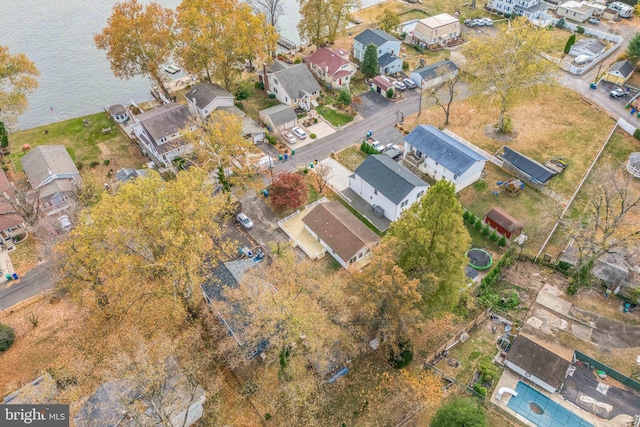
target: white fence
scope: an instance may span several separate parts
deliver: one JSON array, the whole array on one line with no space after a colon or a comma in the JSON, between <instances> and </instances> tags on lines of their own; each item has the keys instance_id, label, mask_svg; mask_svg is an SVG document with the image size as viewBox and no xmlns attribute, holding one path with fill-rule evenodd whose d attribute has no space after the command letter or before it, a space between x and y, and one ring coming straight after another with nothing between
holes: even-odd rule
<instances>
[{"instance_id":1,"label":"white fence","mask_svg":"<svg viewBox=\"0 0 640 427\"><path fill-rule=\"evenodd\" d=\"M326 197L322 197L322 198L308 205L302 210L298 210L289 215L282 219L278 220L278 225L281 230L288 236L289 240L293 247L298 247L311 259L319 259L324 256L324 252L320 255L311 253L302 245L298 244L294 236L290 233L288 229L281 224L301 214L302 211L311 209L317 205L321 203L328 202L328 198L327 200Z\"/></svg>"},{"instance_id":2,"label":"white fence","mask_svg":"<svg viewBox=\"0 0 640 427\"><path fill-rule=\"evenodd\" d=\"M452 132L447 129L444 129L443 132L454 139L472 150L477 153L483 156L490 161L500 167L504 166L503 165L503 161L492 155L480 148L469 142Z\"/></svg>"},{"instance_id":3,"label":"white fence","mask_svg":"<svg viewBox=\"0 0 640 427\"><path fill-rule=\"evenodd\" d=\"M581 26L581 25L569 22L565 22L564 27L571 31L576 31L577 27L580 26L584 29L584 34L596 38L615 43L612 47L601 54L595 57L587 64L581 67L576 66L567 61L563 61L562 68L573 74L580 75L593 68L601 61L612 55L621 45L623 41L622 37L618 35L605 32L588 27Z\"/></svg>"}]
</instances>

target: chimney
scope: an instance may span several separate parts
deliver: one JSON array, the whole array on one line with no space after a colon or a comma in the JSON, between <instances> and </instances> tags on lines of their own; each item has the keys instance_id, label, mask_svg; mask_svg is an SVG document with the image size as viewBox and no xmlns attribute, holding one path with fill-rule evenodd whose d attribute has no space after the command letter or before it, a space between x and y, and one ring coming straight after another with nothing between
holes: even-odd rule
<instances>
[{"instance_id":1,"label":"chimney","mask_svg":"<svg viewBox=\"0 0 640 427\"><path fill-rule=\"evenodd\" d=\"M266 63L263 62L263 82L265 91L268 93L269 89L269 85L268 80Z\"/></svg>"}]
</instances>

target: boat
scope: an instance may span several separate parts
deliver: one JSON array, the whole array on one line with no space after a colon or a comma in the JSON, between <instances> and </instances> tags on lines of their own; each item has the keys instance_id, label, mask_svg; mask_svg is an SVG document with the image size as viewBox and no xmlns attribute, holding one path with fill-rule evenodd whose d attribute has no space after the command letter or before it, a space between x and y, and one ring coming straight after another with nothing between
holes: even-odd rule
<instances>
[{"instance_id":1,"label":"boat","mask_svg":"<svg viewBox=\"0 0 640 427\"><path fill-rule=\"evenodd\" d=\"M181 70L182 69L175 65L169 65L164 68L164 71L171 74L175 74L181 71Z\"/></svg>"}]
</instances>

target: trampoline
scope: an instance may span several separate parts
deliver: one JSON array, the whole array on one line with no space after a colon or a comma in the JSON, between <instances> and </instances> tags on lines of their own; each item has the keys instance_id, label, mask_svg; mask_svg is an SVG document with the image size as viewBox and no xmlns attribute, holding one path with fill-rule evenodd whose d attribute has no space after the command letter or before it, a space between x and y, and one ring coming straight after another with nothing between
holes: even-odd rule
<instances>
[{"instance_id":1,"label":"trampoline","mask_svg":"<svg viewBox=\"0 0 640 427\"><path fill-rule=\"evenodd\" d=\"M487 269L491 267L493 262L491 255L486 251L482 249L476 248L471 248L466 254L469 260L469 265L474 268L479 270L483 270Z\"/></svg>"}]
</instances>

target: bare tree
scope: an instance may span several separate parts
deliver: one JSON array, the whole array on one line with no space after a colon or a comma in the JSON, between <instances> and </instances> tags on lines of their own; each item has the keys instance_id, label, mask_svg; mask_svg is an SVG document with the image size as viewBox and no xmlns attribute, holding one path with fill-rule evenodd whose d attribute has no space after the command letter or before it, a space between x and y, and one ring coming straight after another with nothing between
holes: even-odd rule
<instances>
[{"instance_id":1,"label":"bare tree","mask_svg":"<svg viewBox=\"0 0 640 427\"><path fill-rule=\"evenodd\" d=\"M318 163L314 169L315 173L314 177L316 184L317 182L319 192L322 194L325 187L329 180L333 174L333 170L328 164L324 163Z\"/></svg>"},{"instance_id":2,"label":"bare tree","mask_svg":"<svg viewBox=\"0 0 640 427\"><path fill-rule=\"evenodd\" d=\"M271 25L275 28L277 28L277 24L280 17L284 12L284 0L249 0L249 4L257 11L264 14L266 18L267 23Z\"/></svg>"},{"instance_id":3,"label":"bare tree","mask_svg":"<svg viewBox=\"0 0 640 427\"><path fill-rule=\"evenodd\" d=\"M429 96L434 99L436 105L442 109L445 115L445 120L444 125L449 125L450 108L453 101L457 94L456 86L460 80L458 73L453 73L449 66L443 65L436 70L437 76L444 79L443 83L437 87L432 89ZM444 96L440 93L440 89L444 89Z\"/></svg>"},{"instance_id":4,"label":"bare tree","mask_svg":"<svg viewBox=\"0 0 640 427\"><path fill-rule=\"evenodd\" d=\"M14 184L12 194L5 193L1 194L17 214L19 214L30 227L34 227L37 223L40 210L40 203L39 190L35 190L32 194L29 194L29 190L24 186L19 184Z\"/></svg>"}]
</instances>

